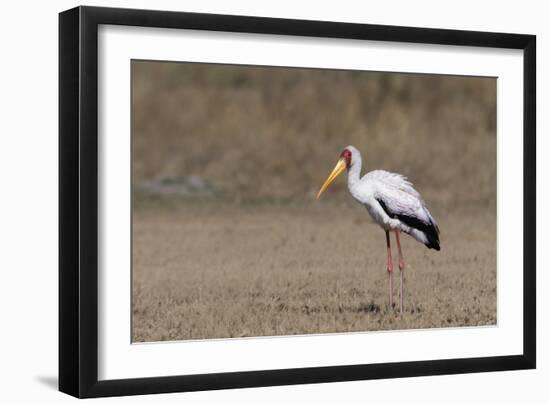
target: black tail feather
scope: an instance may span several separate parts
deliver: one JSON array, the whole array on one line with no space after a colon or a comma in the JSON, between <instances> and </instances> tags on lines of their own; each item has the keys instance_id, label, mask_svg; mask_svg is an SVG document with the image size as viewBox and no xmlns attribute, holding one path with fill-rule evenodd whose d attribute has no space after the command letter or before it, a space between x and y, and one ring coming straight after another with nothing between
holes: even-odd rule
<instances>
[{"instance_id":1,"label":"black tail feather","mask_svg":"<svg viewBox=\"0 0 550 404\"><path fill-rule=\"evenodd\" d=\"M395 215L399 220L408 226L416 229L424 233L429 242L425 245L430 249L440 251L439 229L431 220L429 224L422 221L415 217L404 215Z\"/></svg>"},{"instance_id":2,"label":"black tail feather","mask_svg":"<svg viewBox=\"0 0 550 404\"><path fill-rule=\"evenodd\" d=\"M424 245L426 245L429 249L434 249L438 251L440 251L440 243L439 238L436 234L436 237L431 237L430 235L425 233L426 234L428 239L428 243Z\"/></svg>"}]
</instances>

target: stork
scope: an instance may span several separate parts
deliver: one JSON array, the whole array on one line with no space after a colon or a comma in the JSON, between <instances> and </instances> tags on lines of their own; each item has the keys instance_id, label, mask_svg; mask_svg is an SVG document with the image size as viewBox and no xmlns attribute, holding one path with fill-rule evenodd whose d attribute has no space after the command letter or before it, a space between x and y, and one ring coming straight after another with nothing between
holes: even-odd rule
<instances>
[{"instance_id":1,"label":"stork","mask_svg":"<svg viewBox=\"0 0 550 404\"><path fill-rule=\"evenodd\" d=\"M361 177L362 158L360 152L354 147L350 145L343 150L335 167L322 186L317 195L317 200L334 179L346 169L348 173L348 189L352 196L361 204L365 206L372 219L384 229L386 238L387 256L387 268L389 288L389 306L393 309L393 267L390 240L390 232L395 232L396 241L399 259L400 281L400 313L403 314L404 292L404 272L405 266L400 241L400 233L404 232L423 244L429 249L440 250L439 230L438 226L420 195L413 187L411 183L402 175L382 170L374 170Z\"/></svg>"}]
</instances>

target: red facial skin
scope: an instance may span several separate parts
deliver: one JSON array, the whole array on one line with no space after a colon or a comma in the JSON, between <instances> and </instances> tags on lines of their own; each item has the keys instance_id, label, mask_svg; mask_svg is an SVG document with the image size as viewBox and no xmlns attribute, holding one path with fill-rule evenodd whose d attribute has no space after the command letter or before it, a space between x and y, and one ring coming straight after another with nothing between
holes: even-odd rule
<instances>
[{"instance_id":1,"label":"red facial skin","mask_svg":"<svg viewBox=\"0 0 550 404\"><path fill-rule=\"evenodd\" d=\"M341 154L341 158L345 158L343 159L345 160L347 169L349 170L351 164L352 154L348 149L344 149L344 150Z\"/></svg>"}]
</instances>

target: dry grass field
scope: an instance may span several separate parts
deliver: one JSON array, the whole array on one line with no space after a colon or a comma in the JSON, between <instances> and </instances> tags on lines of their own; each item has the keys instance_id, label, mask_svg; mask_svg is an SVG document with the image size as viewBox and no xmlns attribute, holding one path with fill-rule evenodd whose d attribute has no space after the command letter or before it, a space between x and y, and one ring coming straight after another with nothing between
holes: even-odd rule
<instances>
[{"instance_id":1,"label":"dry grass field","mask_svg":"<svg viewBox=\"0 0 550 404\"><path fill-rule=\"evenodd\" d=\"M133 193L133 341L151 341L485 325L496 324L496 79L482 78L167 63L133 62L133 140L132 159ZM406 267L405 314L388 307L385 240L383 231L371 222L366 210L350 198L342 175L317 202L314 197L345 145L353 144L363 153L364 171L379 168L406 174L423 196L441 229L441 252L429 250L406 235L402 236ZM399 270L394 271L394 297L398 298Z\"/></svg>"},{"instance_id":2,"label":"dry grass field","mask_svg":"<svg viewBox=\"0 0 550 404\"><path fill-rule=\"evenodd\" d=\"M411 178L426 197L428 192L447 203L484 203L494 201L496 193L496 79L432 75L394 74L348 71L246 67L219 65L133 62L133 133L132 172L135 183L151 178L196 175L208 180L226 198L238 201L250 199L308 200L318 189L344 147L352 143L362 152L365 165L362 170L383 169L399 172ZM340 191L331 197L347 200L349 195Z\"/></svg>"},{"instance_id":3,"label":"dry grass field","mask_svg":"<svg viewBox=\"0 0 550 404\"><path fill-rule=\"evenodd\" d=\"M133 341L150 341L378 330L487 325L496 324L495 216L487 215L482 210L454 211L439 217L442 230L442 251L429 250L407 236L403 236L403 247L407 266L405 270L406 290L404 315L400 317L398 308L390 309L388 303L384 232L371 222L366 211L358 205L309 204L298 206L247 206L205 203L159 208L137 208L134 214L134 282ZM398 268L394 273L394 294L398 296Z\"/></svg>"}]
</instances>

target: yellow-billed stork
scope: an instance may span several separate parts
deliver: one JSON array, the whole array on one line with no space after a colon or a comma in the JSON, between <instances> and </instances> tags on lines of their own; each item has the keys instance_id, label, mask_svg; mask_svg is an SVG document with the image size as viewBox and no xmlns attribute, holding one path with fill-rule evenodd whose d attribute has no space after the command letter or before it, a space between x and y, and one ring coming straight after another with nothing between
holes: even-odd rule
<instances>
[{"instance_id":1,"label":"yellow-billed stork","mask_svg":"<svg viewBox=\"0 0 550 404\"><path fill-rule=\"evenodd\" d=\"M362 161L360 152L354 147L350 145L343 150L335 167L318 192L317 199L336 177L347 168L348 174L348 189L352 196L361 204L365 206L373 220L385 230L387 251L387 268L389 283L389 300L390 308L393 307L393 288L392 279L393 267L390 240L390 231L394 231L399 255L400 284L400 312L403 313L403 297L404 270L405 266L399 236L401 231L411 236L431 249L440 250L439 228L420 195L413 187L411 183L402 175L381 170L376 170L369 172L362 177L360 176Z\"/></svg>"}]
</instances>

